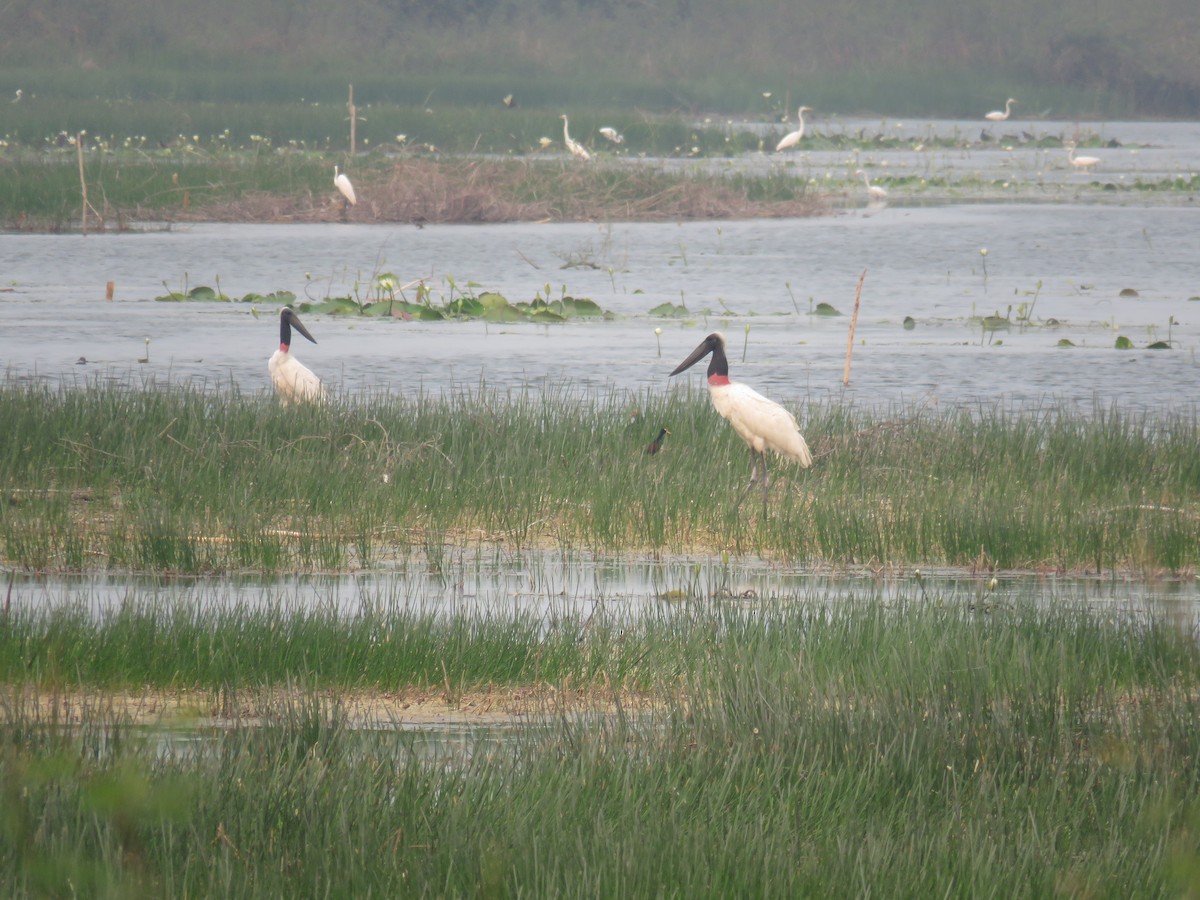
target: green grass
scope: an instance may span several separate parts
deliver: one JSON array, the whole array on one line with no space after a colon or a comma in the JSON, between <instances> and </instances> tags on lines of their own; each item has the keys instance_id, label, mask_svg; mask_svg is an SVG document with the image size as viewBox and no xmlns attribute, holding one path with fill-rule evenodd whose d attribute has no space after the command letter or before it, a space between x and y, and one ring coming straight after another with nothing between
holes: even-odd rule
<instances>
[{"instance_id":1,"label":"green grass","mask_svg":"<svg viewBox=\"0 0 1200 900\"><path fill-rule=\"evenodd\" d=\"M832 405L796 409L818 463L807 472L774 462L771 507L765 519L753 497L737 516L732 503L749 474L745 448L698 390L597 395L501 393L484 388L436 396L342 398L330 405L284 410L270 397L94 383L62 388L10 383L0 386L0 431L19 437L0 446L0 557L9 566L32 571L117 570L160 572L335 570L369 566L411 548L497 543L518 550L536 547L626 552L655 550L748 553L813 563L884 565L947 565L1154 573L1195 571L1200 543L1200 459L1195 452L1200 424L1189 414L1152 418L1099 409L1089 416L1053 410L1015 414L993 409L940 415L922 411L873 412ZM642 449L664 425L672 431L663 454L646 456Z\"/></svg>"},{"instance_id":2,"label":"green grass","mask_svg":"<svg viewBox=\"0 0 1200 900\"><path fill-rule=\"evenodd\" d=\"M607 660L590 675L598 716L551 715L544 723L430 747L428 734L353 727L341 694L324 691L346 680L315 648L308 615L279 613L272 657L291 660L293 692L270 707L262 722L171 732L133 728L98 697L72 729L50 708L8 695L0 728L0 889L7 895L438 896L1043 896L1057 894L1135 897L1188 896L1200 888L1200 755L1195 726L1200 711L1197 650L1192 638L1165 622L1113 620L1070 608L992 607L985 611L908 595L897 610L849 599L834 606L780 604L750 612L708 604L576 632L578 622L559 622L540 638L523 618L415 625L441 644L450 680L479 677L478 661L508 659L507 641L566 657L558 677L582 671L588 658ZM165 684L187 683L193 674L178 646L196 642L189 617L144 611L102 624L79 621L71 655L118 658L119 633L134 638L150 626L182 666ZM53 649L54 612L13 613L30 672ZM360 648L369 616L321 623L324 644ZM661 702L654 713L623 714L610 693L635 683ZM201 632L229 636L256 617L235 611L210 615ZM273 664L246 660L232 690L275 678ZM403 682L411 653L396 650L393 676L365 671L359 684ZM208 654L229 659L244 648L214 644Z\"/></svg>"}]
</instances>

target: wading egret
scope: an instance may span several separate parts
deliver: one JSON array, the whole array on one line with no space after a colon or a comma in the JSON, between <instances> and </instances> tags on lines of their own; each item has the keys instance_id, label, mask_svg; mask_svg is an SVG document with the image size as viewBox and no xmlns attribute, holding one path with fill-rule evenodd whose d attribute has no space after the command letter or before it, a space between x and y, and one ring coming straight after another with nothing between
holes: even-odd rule
<instances>
[{"instance_id":1,"label":"wading egret","mask_svg":"<svg viewBox=\"0 0 1200 900\"><path fill-rule=\"evenodd\" d=\"M356 204L356 197L354 189L349 179L345 173L339 173L338 166L335 164L335 173L334 184L336 188L343 197L343 209Z\"/></svg>"},{"instance_id":2,"label":"wading egret","mask_svg":"<svg viewBox=\"0 0 1200 900\"><path fill-rule=\"evenodd\" d=\"M738 509L749 490L759 481L758 462L762 461L763 512L766 516L768 493L768 473L766 452L768 448L807 467L812 464L812 456L795 419L785 408L741 383L731 382L729 378L724 335L714 332L706 337L696 349L671 372L672 376L684 371L711 353L707 376L710 398L716 411L727 420L749 448L751 460L751 479L739 495L734 508Z\"/></svg>"},{"instance_id":3,"label":"wading egret","mask_svg":"<svg viewBox=\"0 0 1200 900\"><path fill-rule=\"evenodd\" d=\"M1076 146L1073 142L1067 144L1068 150L1068 161L1076 170L1089 170L1101 162L1100 158L1092 156L1076 156Z\"/></svg>"},{"instance_id":4,"label":"wading egret","mask_svg":"<svg viewBox=\"0 0 1200 900\"><path fill-rule=\"evenodd\" d=\"M623 135L619 133L616 129L608 126L599 128L599 134L615 144L619 144L623 143L624 139Z\"/></svg>"},{"instance_id":5,"label":"wading egret","mask_svg":"<svg viewBox=\"0 0 1200 900\"><path fill-rule=\"evenodd\" d=\"M322 399L323 389L318 377L290 354L291 333L293 327L302 335L315 344L315 340L289 306L283 306L280 311L280 341L278 349L272 354L268 363L268 371L277 394L285 405L295 402L306 402Z\"/></svg>"},{"instance_id":6,"label":"wading egret","mask_svg":"<svg viewBox=\"0 0 1200 900\"><path fill-rule=\"evenodd\" d=\"M571 138L569 134L568 116L562 113L561 117L564 123L563 134L564 132L564 143L571 154L575 157L586 161L590 159L590 155L586 149L580 144Z\"/></svg>"},{"instance_id":7,"label":"wading egret","mask_svg":"<svg viewBox=\"0 0 1200 900\"><path fill-rule=\"evenodd\" d=\"M876 185L872 185L869 181L868 175L865 171L860 169L855 172L855 176L862 176L863 180L869 195L872 200L886 200L888 193L883 187Z\"/></svg>"},{"instance_id":8,"label":"wading egret","mask_svg":"<svg viewBox=\"0 0 1200 900\"><path fill-rule=\"evenodd\" d=\"M775 148L777 152L790 148L794 146L798 145L804 134L805 128L804 113L814 111L806 106L800 106L798 110L798 115L799 125L798 129L785 135L778 143Z\"/></svg>"},{"instance_id":9,"label":"wading egret","mask_svg":"<svg viewBox=\"0 0 1200 900\"><path fill-rule=\"evenodd\" d=\"M992 121L1004 121L1008 119L1010 114L1012 105L1016 102L1012 97L1006 100L1004 111L997 110L991 111L985 114L985 119Z\"/></svg>"}]
</instances>

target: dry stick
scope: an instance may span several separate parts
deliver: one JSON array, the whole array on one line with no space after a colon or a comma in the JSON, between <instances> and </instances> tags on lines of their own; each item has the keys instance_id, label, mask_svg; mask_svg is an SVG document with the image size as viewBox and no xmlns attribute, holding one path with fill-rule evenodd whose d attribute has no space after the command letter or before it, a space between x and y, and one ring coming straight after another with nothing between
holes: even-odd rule
<instances>
[{"instance_id":1,"label":"dry stick","mask_svg":"<svg viewBox=\"0 0 1200 900\"><path fill-rule=\"evenodd\" d=\"M353 100L353 84L349 85L348 106L350 125L350 154L352 158L356 155L356 107Z\"/></svg>"},{"instance_id":2,"label":"dry stick","mask_svg":"<svg viewBox=\"0 0 1200 900\"><path fill-rule=\"evenodd\" d=\"M87 186L85 176L82 142L82 132L78 133L76 142L78 163L81 186L82 201L81 206L81 227L83 236L87 236L87 213L89 205L87 194Z\"/></svg>"},{"instance_id":3,"label":"dry stick","mask_svg":"<svg viewBox=\"0 0 1200 900\"><path fill-rule=\"evenodd\" d=\"M855 302L848 335L847 347L844 370L843 381L843 386L847 386L850 378L851 358L853 344L854 334L860 306L862 288L866 273L865 269L860 276L857 286Z\"/></svg>"}]
</instances>

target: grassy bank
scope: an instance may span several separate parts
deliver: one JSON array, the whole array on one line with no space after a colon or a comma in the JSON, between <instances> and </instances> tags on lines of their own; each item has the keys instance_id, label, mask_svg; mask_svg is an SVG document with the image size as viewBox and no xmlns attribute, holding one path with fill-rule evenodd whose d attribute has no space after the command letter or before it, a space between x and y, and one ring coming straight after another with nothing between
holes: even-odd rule
<instances>
[{"instance_id":1,"label":"grassy bank","mask_svg":"<svg viewBox=\"0 0 1200 900\"><path fill-rule=\"evenodd\" d=\"M316 222L348 219L357 222L473 223L552 220L652 220L810 215L827 208L801 174L781 173L762 178L665 172L657 167L619 164L582 167L553 158L516 161L439 161L413 156L398 160L376 157L359 159L350 170L361 203L343 213L341 198L333 188L333 166L340 156L309 153L215 153L182 151L152 157L146 154L90 155L85 167L91 229L121 229L149 221ZM75 159L38 157L0 170L0 224L19 230L62 230L81 226L80 174Z\"/></svg>"},{"instance_id":2,"label":"grassy bank","mask_svg":"<svg viewBox=\"0 0 1200 900\"><path fill-rule=\"evenodd\" d=\"M946 415L911 409L882 414L829 405L796 409L818 463L807 472L776 464L769 514L748 502L737 516L732 503L748 475L745 446L713 412L705 395L691 391L580 397L471 391L443 396L345 398L325 406L283 410L272 398L182 389L133 388L98 383L61 389L9 383L0 387L0 430L12 436L0 449L0 551L6 564L30 571L115 569L158 572L333 570L370 566L394 552L424 547L434 559L444 545L498 542L511 548L547 547L615 551L726 551L817 563L880 565L937 564L1072 570L1194 571L1200 542L1200 461L1195 452L1200 424L1191 416L1152 420L1105 410L1085 417L1053 410L1016 416L997 409ZM663 452L649 457L642 450L663 425L672 431Z\"/></svg>"},{"instance_id":3,"label":"grassy bank","mask_svg":"<svg viewBox=\"0 0 1200 900\"><path fill-rule=\"evenodd\" d=\"M421 732L350 728L343 696L328 685L392 685L414 677L412 648L375 650L375 666L362 656L364 628L392 624L369 615L317 623L281 612L275 637L257 636L263 653L283 661L295 692L264 710L261 721L227 721L219 728L176 722L170 729L138 730L99 696L73 729L28 692L9 691L0 707L0 888L8 895L304 895L771 896L908 896L1189 895L1200 887L1197 654L1193 640L1164 623L1116 621L1071 609L993 608L981 612L912 596L898 612L869 602L743 610L707 605L622 623L557 622L539 639L540 621L463 619L436 625L397 619L438 646L433 681L540 677L530 662L504 673L509 638L531 658L556 659L540 673L592 689L591 716L550 701L523 730L452 738L438 751ZM212 675L189 664L197 623L170 611L143 608L102 623L51 611L12 612L0 640L5 680L53 686L111 678L85 661L111 659L122 671L118 683L208 684ZM254 617L229 611L210 615L199 630L217 638L203 655L228 663L226 695L280 678L269 659L242 657L238 634ZM139 667L137 635L151 630L178 672ZM655 702L639 713L617 702L632 689ZM49 662L58 653L84 662L76 669ZM335 661L337 646L349 647L354 667Z\"/></svg>"}]
</instances>

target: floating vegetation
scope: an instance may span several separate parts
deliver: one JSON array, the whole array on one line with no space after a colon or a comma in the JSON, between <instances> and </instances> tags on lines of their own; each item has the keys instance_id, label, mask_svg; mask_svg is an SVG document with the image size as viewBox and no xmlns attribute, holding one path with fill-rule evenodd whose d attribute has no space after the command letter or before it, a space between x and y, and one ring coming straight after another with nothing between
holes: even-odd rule
<instances>
[{"instance_id":1,"label":"floating vegetation","mask_svg":"<svg viewBox=\"0 0 1200 900\"><path fill-rule=\"evenodd\" d=\"M669 302L665 302L648 311L648 315L653 317L668 318L688 318L691 314L684 304L673 304Z\"/></svg>"},{"instance_id":2,"label":"floating vegetation","mask_svg":"<svg viewBox=\"0 0 1200 900\"><path fill-rule=\"evenodd\" d=\"M814 308L812 314L818 316L831 317L835 317L843 315L840 311L830 304L826 302L818 302Z\"/></svg>"},{"instance_id":3,"label":"floating vegetation","mask_svg":"<svg viewBox=\"0 0 1200 900\"><path fill-rule=\"evenodd\" d=\"M361 301L350 296L328 297L322 300L296 303L296 295L289 291L277 291L267 294L249 293L238 299L230 298L217 288L197 286L188 290L170 291L154 299L164 302L234 302L260 304L272 306L295 305L298 311L309 314L350 315L408 320L439 321L454 319L479 319L496 322L531 321L541 323L558 323L573 319L608 319L614 316L589 298L576 298L563 293L559 299L548 300L550 286L546 285L546 298L539 294L530 302L512 302L496 291L458 293L452 278L450 296L439 304L434 302L431 291L422 281L416 284L416 301L405 299L394 275L386 274L376 278L367 297Z\"/></svg>"}]
</instances>

